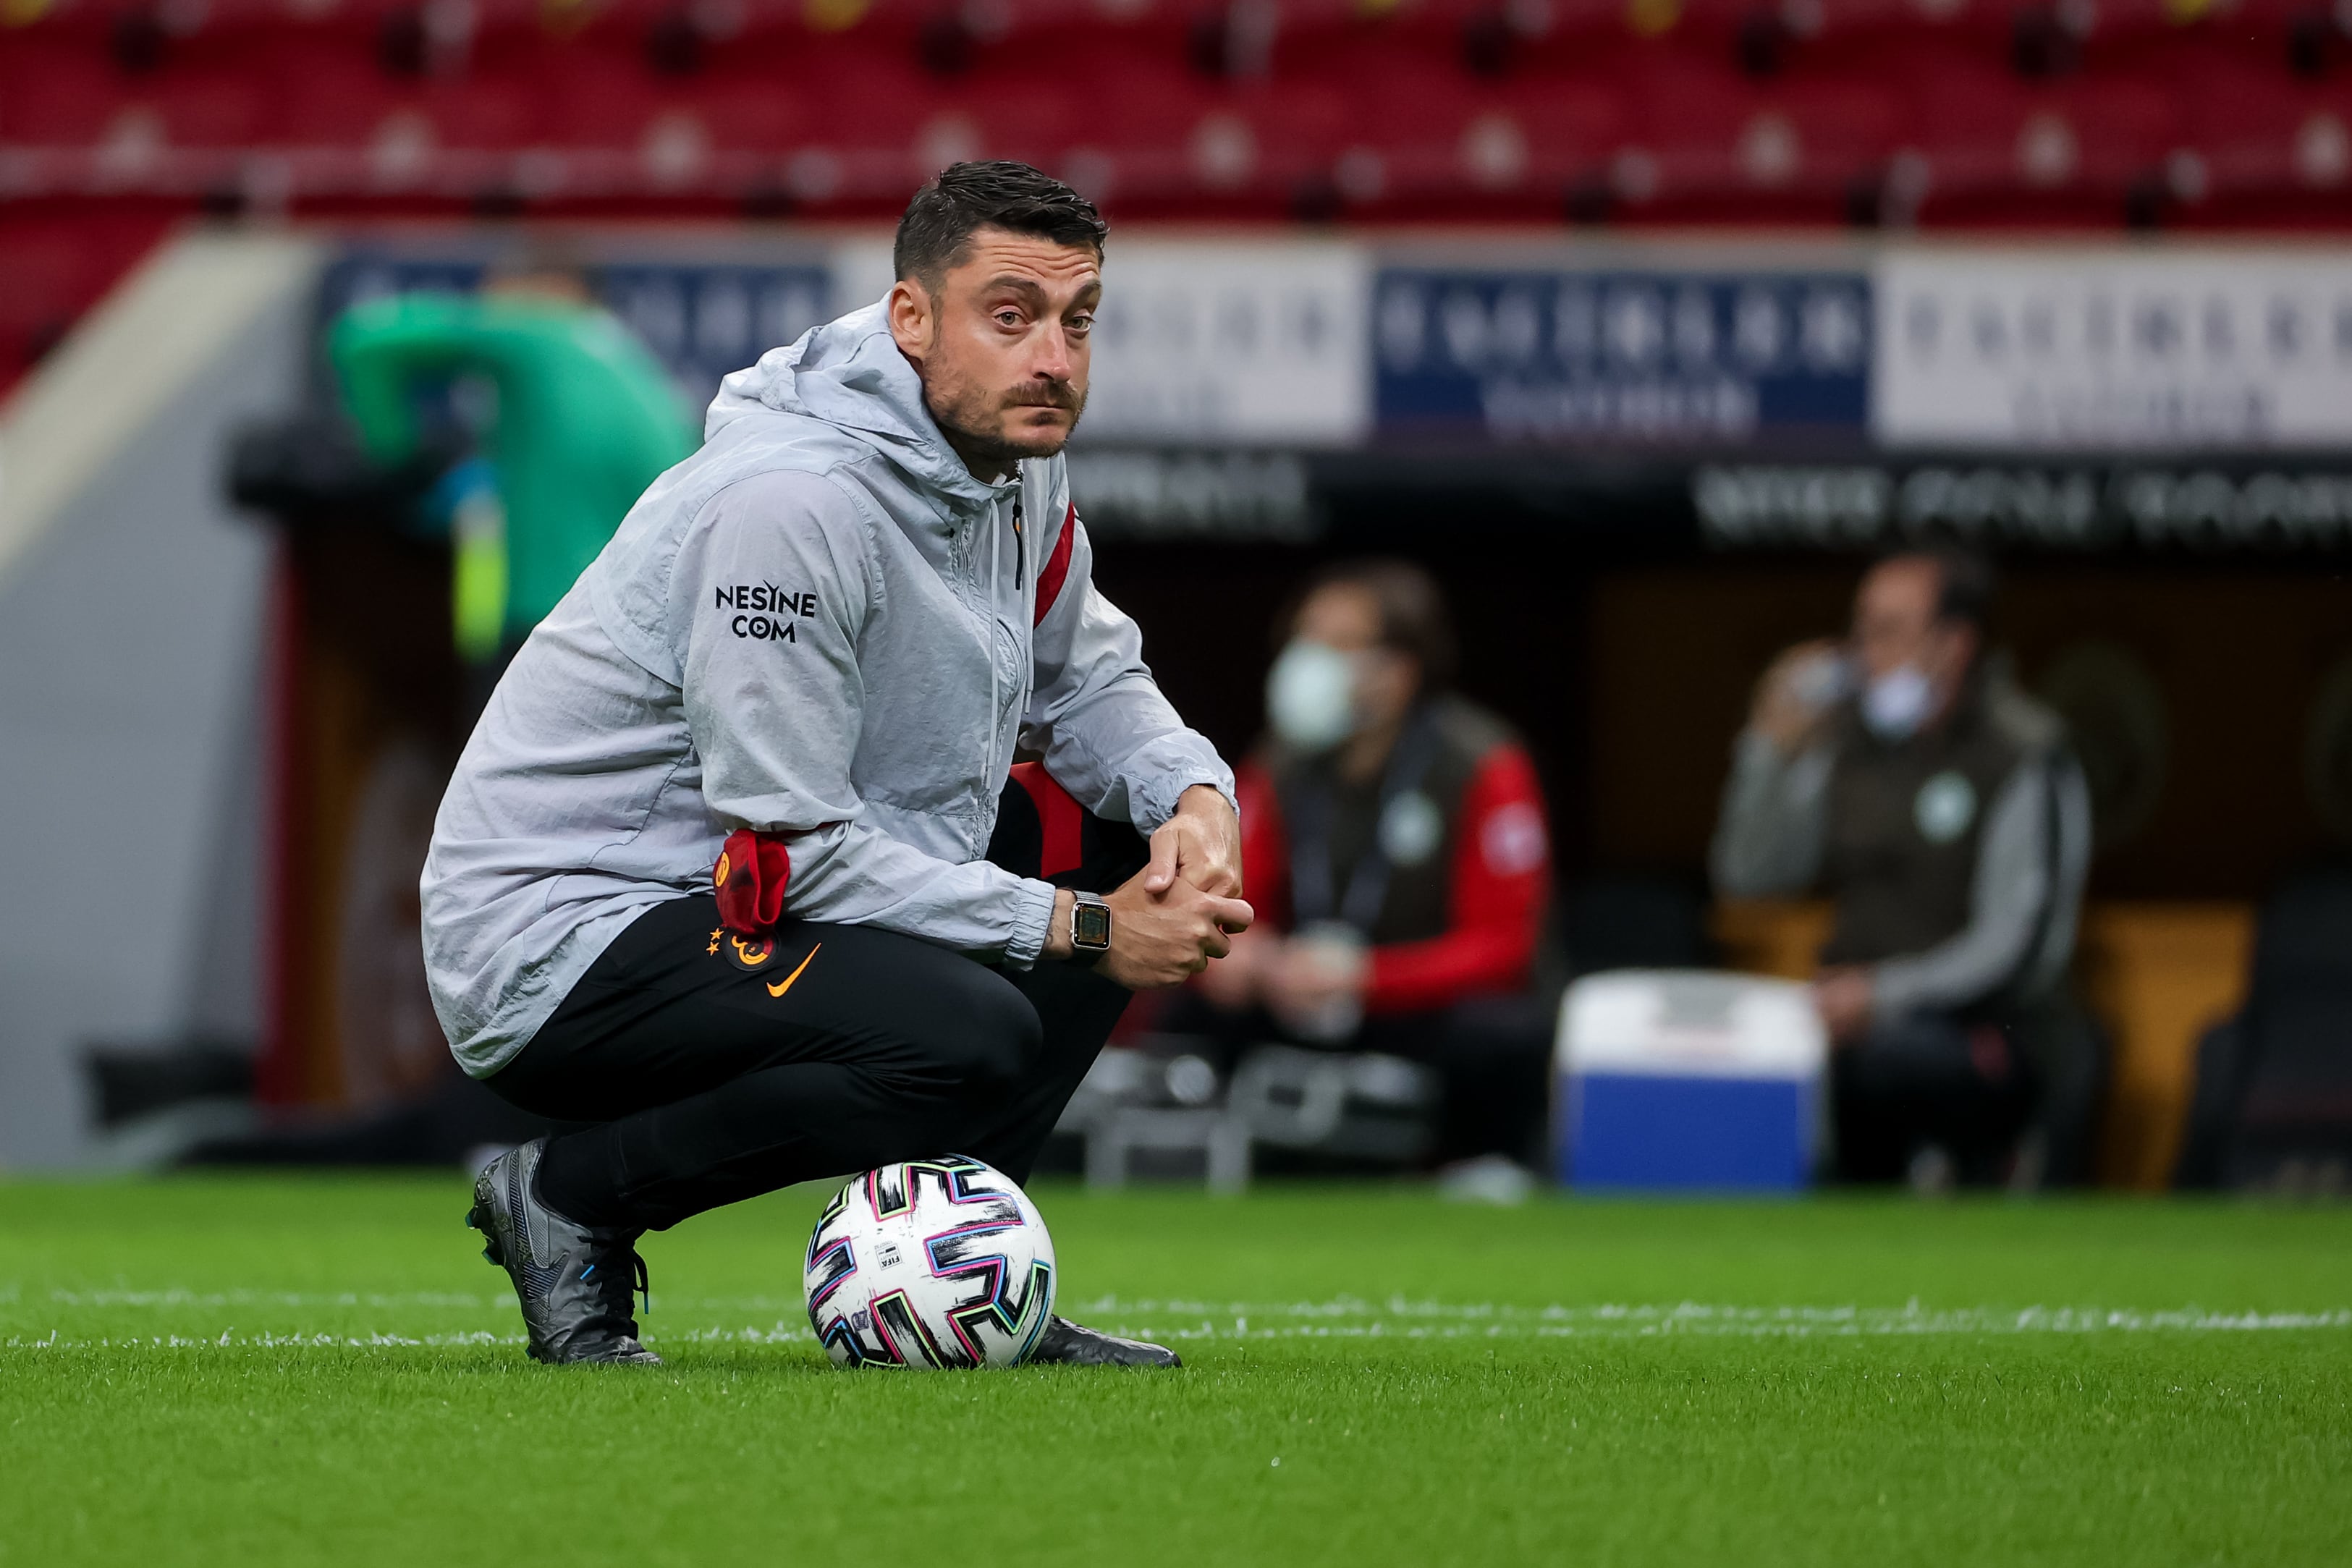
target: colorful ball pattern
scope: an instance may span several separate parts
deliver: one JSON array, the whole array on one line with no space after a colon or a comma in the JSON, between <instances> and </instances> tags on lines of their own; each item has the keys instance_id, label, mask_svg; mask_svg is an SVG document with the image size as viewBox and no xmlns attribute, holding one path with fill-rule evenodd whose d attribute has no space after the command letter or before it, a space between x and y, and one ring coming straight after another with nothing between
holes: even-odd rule
<instances>
[{"instance_id":1,"label":"colorful ball pattern","mask_svg":"<svg viewBox=\"0 0 2352 1568\"><path fill-rule=\"evenodd\" d=\"M812 1328L836 1364L934 1368L1018 1365L1030 1356L1052 1315L1057 1286L1052 1239L1035 1207L1012 1179L978 1159L950 1155L882 1166L852 1179L828 1205L815 1225L805 1260L804 1285Z\"/></svg>"}]
</instances>

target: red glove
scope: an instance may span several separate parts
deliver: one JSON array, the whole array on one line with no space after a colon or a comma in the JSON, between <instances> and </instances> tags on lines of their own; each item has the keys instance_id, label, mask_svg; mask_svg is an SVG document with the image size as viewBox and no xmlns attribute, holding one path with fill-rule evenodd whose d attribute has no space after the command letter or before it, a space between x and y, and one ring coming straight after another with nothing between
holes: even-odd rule
<instances>
[{"instance_id":1,"label":"red glove","mask_svg":"<svg viewBox=\"0 0 2352 1568\"><path fill-rule=\"evenodd\" d=\"M788 849L781 838L743 829L730 835L714 866L713 880L719 916L727 929L746 936L763 936L782 919L791 869Z\"/></svg>"}]
</instances>

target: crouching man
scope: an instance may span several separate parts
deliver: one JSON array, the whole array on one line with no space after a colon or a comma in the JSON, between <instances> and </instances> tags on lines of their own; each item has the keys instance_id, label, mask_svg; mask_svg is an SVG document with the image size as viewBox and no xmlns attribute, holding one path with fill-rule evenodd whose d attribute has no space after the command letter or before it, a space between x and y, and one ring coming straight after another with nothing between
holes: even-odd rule
<instances>
[{"instance_id":1,"label":"crouching man","mask_svg":"<svg viewBox=\"0 0 2352 1568\"><path fill-rule=\"evenodd\" d=\"M1083 407L1107 228L1085 199L1025 165L957 164L917 193L898 227L892 292L728 378L709 415L706 445L648 488L611 543L518 653L465 751L439 814L423 885L427 963L439 1015L464 1067L519 1107L584 1128L512 1150L481 1174L471 1218L513 1278L537 1359L650 1363L632 1313L642 1233L789 1184L956 1151L1022 1178L1133 990L1186 980L1246 927L1231 771L1157 691L1132 622L1097 593L1060 453ZM1096 818L1132 825L1135 874L1099 896L992 864L986 853L1017 746ZM1041 1361L1174 1365L1172 1354L1055 1320L1035 1354Z\"/></svg>"}]
</instances>

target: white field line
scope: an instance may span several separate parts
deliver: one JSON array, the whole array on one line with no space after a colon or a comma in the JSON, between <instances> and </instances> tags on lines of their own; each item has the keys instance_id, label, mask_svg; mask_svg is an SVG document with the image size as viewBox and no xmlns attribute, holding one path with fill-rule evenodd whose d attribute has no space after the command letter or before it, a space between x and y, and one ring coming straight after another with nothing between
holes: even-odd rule
<instances>
[{"instance_id":1,"label":"white field line","mask_svg":"<svg viewBox=\"0 0 2352 1568\"><path fill-rule=\"evenodd\" d=\"M1901 1308L1735 1305L1692 1302L1530 1308L1501 1303L1453 1303L1393 1298L1379 1305L1344 1297L1329 1302L1259 1304L1120 1300L1106 1297L1070 1310L1106 1326L1114 1320L1128 1325L1122 1332L1160 1334L1181 1339L1375 1337L1440 1338L1825 1337L2132 1333L2312 1331L2352 1329L2352 1309L2294 1312L2216 1312L2195 1306L2157 1310L2074 1306L1924 1308L1916 1299Z\"/></svg>"},{"instance_id":2,"label":"white field line","mask_svg":"<svg viewBox=\"0 0 2352 1568\"><path fill-rule=\"evenodd\" d=\"M509 1299L503 1295L428 1291L384 1293L278 1291L251 1290L198 1292L180 1288L144 1290L115 1289L86 1291L52 1290L47 1299L58 1305L78 1307L128 1307L159 1309L197 1309L227 1307L351 1308L362 1306L378 1309L419 1307L479 1310L501 1305Z\"/></svg>"},{"instance_id":3,"label":"white field line","mask_svg":"<svg viewBox=\"0 0 2352 1568\"><path fill-rule=\"evenodd\" d=\"M2193 1305L2154 1310L2075 1305L1926 1307L1915 1299L1901 1307L1623 1303L1573 1306L1340 1297L1323 1301L1248 1302L1105 1297L1067 1304L1071 1312L1110 1332L1181 1341L1356 1338L1408 1340L1701 1337L1832 1337L2307 1332L2352 1329L2352 1309L2268 1312L2214 1311ZM431 1332L247 1332L137 1333L66 1340L59 1331L0 1338L0 1349L85 1348L178 1348L438 1347L520 1343L505 1297L458 1292L347 1293L105 1290L48 1292L57 1307L155 1309L424 1309L495 1312L501 1328ZM794 1298L751 1297L660 1299L645 1322L646 1340L672 1343L808 1343L814 1340ZM673 1329L680 1312L704 1320L695 1327ZM742 1319L774 1314L767 1327Z\"/></svg>"}]
</instances>

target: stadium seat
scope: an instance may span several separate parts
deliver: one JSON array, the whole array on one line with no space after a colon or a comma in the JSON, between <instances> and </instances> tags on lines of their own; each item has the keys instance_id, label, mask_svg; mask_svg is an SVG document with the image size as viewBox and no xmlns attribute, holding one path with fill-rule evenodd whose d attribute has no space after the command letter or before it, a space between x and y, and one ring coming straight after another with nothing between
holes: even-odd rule
<instances>
[{"instance_id":1,"label":"stadium seat","mask_svg":"<svg viewBox=\"0 0 2352 1568\"><path fill-rule=\"evenodd\" d=\"M2175 1178L2184 1186L2301 1186L2315 1183L2336 1192L2352 1186L2352 982L2342 958L2352 946L2352 872L2328 865L2291 877L2263 906L2258 929L2251 985L2244 1010L2207 1035L2199 1048L2195 1099Z\"/></svg>"},{"instance_id":2,"label":"stadium seat","mask_svg":"<svg viewBox=\"0 0 2352 1568\"><path fill-rule=\"evenodd\" d=\"M1287 153L1286 165L1267 172L1313 201L1318 191L1340 206L1366 212L1402 210L1398 204L1415 202L1462 184L1455 147L1479 109L1476 85L1448 61L1400 49L1391 36L1328 38L1323 58L1254 93L1253 119L1264 141ZM1504 183L1489 179L1486 187L1498 190Z\"/></svg>"},{"instance_id":3,"label":"stadium seat","mask_svg":"<svg viewBox=\"0 0 2352 1568\"><path fill-rule=\"evenodd\" d=\"M1587 80L1546 78L1524 74L1485 82L1434 62L1399 57L1339 69L1322 82L1342 120L1327 172L1345 206L1371 214L1435 217L1472 214L1555 218L1564 189L1605 162L1622 131L1623 110L1615 94Z\"/></svg>"},{"instance_id":4,"label":"stadium seat","mask_svg":"<svg viewBox=\"0 0 2352 1568\"><path fill-rule=\"evenodd\" d=\"M1177 66L1137 67L1122 78L1120 90L1095 102L1084 120L1072 126L1058 170L1080 189L1122 211L1179 209L1194 200L1196 166L1208 168L1216 182L1245 185L1255 176L1255 136L1245 122L1224 117L1224 96L1210 84ZM1084 67L1073 74L1084 80Z\"/></svg>"},{"instance_id":5,"label":"stadium seat","mask_svg":"<svg viewBox=\"0 0 2352 1568\"><path fill-rule=\"evenodd\" d=\"M12 144L51 147L85 146L96 141L128 99L128 85L100 51L68 37L29 37L9 40L9 47L0 51L0 135Z\"/></svg>"},{"instance_id":6,"label":"stadium seat","mask_svg":"<svg viewBox=\"0 0 2352 1568\"><path fill-rule=\"evenodd\" d=\"M1990 74L1970 78L1946 71L1913 84L1921 109L1922 147L1932 182L1927 200L1940 219L2031 220L2064 215L2081 218L2118 214L2123 199L2140 183L2160 179L2165 158L2176 146L2178 116L2171 98L2157 86L2137 81L2077 81L2037 86Z\"/></svg>"},{"instance_id":7,"label":"stadium seat","mask_svg":"<svg viewBox=\"0 0 2352 1568\"><path fill-rule=\"evenodd\" d=\"M970 117L940 113L935 90L913 58L871 46L871 40L843 40L824 53L823 70L813 79L811 143L796 155L789 182L802 201L877 199L884 189L904 190L926 161L982 153L985 135Z\"/></svg>"},{"instance_id":8,"label":"stadium seat","mask_svg":"<svg viewBox=\"0 0 2352 1568\"><path fill-rule=\"evenodd\" d=\"M1159 0L940 0L925 8L914 48L928 71L943 77L975 71L1034 68L1041 57L1050 60L1071 48L1119 62L1114 68L1175 69L1190 66L1202 75L1216 76L1219 8Z\"/></svg>"},{"instance_id":9,"label":"stadium seat","mask_svg":"<svg viewBox=\"0 0 2352 1568\"><path fill-rule=\"evenodd\" d=\"M251 69L214 67L203 68L175 68L138 81L133 102L152 108L160 118L169 142L179 147L226 148L269 144L278 139L277 102L265 78Z\"/></svg>"},{"instance_id":10,"label":"stadium seat","mask_svg":"<svg viewBox=\"0 0 2352 1568\"><path fill-rule=\"evenodd\" d=\"M1836 71L1883 70L1898 62L1923 56L1981 69L2007 69L2012 67L2014 26L2009 0L1786 0L1779 8L1781 16L1801 18L1810 24L1793 57L1808 68Z\"/></svg>"},{"instance_id":11,"label":"stadium seat","mask_svg":"<svg viewBox=\"0 0 2352 1568\"><path fill-rule=\"evenodd\" d=\"M116 9L87 0L11 28L0 55L0 141L45 152L32 168L36 187L194 200L269 163L295 203L484 197L707 202L771 190L844 213L959 152L1020 157L1080 173L1131 214L1543 220L1612 210L1642 221L1832 222L1901 211L1924 189L1927 222L2227 221L2230 214L2332 224L2352 35L2314 0L497 0L428 9L417 0L357 0L294 11L277 0Z\"/></svg>"},{"instance_id":12,"label":"stadium seat","mask_svg":"<svg viewBox=\"0 0 2352 1568\"><path fill-rule=\"evenodd\" d=\"M1873 182L1904 139L1905 120L1894 94L1875 83L1810 79L1753 80L1727 68L1697 66L1661 57L1628 86L1637 156L1622 158L1614 170L1615 193L1633 208L1706 216L1762 216L1777 210L1839 214L1855 186Z\"/></svg>"},{"instance_id":13,"label":"stadium seat","mask_svg":"<svg viewBox=\"0 0 2352 1568\"><path fill-rule=\"evenodd\" d=\"M2210 203L2216 216L2340 203L2352 183L2352 83L2281 82L2273 74L2242 68L2200 71L2179 86L2186 116L2182 149L2198 162L2182 172L2198 188L2177 193L2191 209Z\"/></svg>"},{"instance_id":14,"label":"stadium seat","mask_svg":"<svg viewBox=\"0 0 2352 1568\"><path fill-rule=\"evenodd\" d=\"M349 42L297 37L273 40L264 63L279 104L279 122L286 143L297 146L365 147L388 116L415 98L415 84L388 77L367 52L349 47Z\"/></svg>"},{"instance_id":15,"label":"stadium seat","mask_svg":"<svg viewBox=\"0 0 2352 1568\"><path fill-rule=\"evenodd\" d=\"M1602 169L1625 139L1628 113L1624 95L1611 82L1595 77L1551 80L1531 79L1507 84L1500 96L1500 110L1513 116L1528 138L1533 178L1560 187L1586 180Z\"/></svg>"},{"instance_id":16,"label":"stadium seat","mask_svg":"<svg viewBox=\"0 0 2352 1568\"><path fill-rule=\"evenodd\" d=\"M539 85L527 78L473 74L452 81L425 83L410 101L433 121L442 143L452 147L489 150L511 150L531 145L542 134L544 99Z\"/></svg>"}]
</instances>

